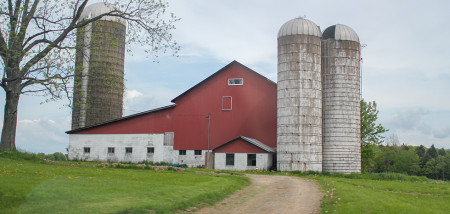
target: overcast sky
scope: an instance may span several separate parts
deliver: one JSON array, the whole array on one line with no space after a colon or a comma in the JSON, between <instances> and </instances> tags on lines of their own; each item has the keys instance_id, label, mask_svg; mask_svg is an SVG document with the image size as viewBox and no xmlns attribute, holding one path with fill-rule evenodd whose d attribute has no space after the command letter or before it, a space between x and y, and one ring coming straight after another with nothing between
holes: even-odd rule
<instances>
[{"instance_id":1,"label":"overcast sky","mask_svg":"<svg viewBox=\"0 0 450 214\"><path fill-rule=\"evenodd\" d=\"M376 101L380 110L379 122L391 131L385 135L389 138L394 135L403 143L410 145L424 145L428 147L432 144L439 148L450 148L450 45L447 41L450 37L450 29L448 23L450 19L450 1L387 0L369 1L319 1L285 0L274 1L264 0L169 0L169 11L174 13L182 20L176 23L177 28L173 33L181 48L180 57L161 56L158 63L154 63L152 58L145 58L137 47L134 55L127 55L125 61L125 72L127 91L125 102L125 116L169 104L172 99L234 60L275 81L277 70L277 33L282 24L296 17L305 17L320 26L322 30L334 24L344 24L354 29L359 36L361 43L367 45L362 51L362 86L363 98L367 101ZM33 152L64 152L68 145L68 136L64 132L70 129L71 110L64 106L65 101L41 104L44 99L40 97L22 96L20 100L17 133L17 146L21 149ZM1 101L5 98L4 91L0 96ZM3 112L4 100L0 110Z\"/></svg>"}]
</instances>

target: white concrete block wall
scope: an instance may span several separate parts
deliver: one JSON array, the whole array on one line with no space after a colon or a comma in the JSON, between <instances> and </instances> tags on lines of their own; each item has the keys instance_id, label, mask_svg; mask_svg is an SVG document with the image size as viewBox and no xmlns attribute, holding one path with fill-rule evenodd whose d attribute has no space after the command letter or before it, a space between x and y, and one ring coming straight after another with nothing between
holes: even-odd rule
<instances>
[{"instance_id":1,"label":"white concrete block wall","mask_svg":"<svg viewBox=\"0 0 450 214\"><path fill-rule=\"evenodd\" d=\"M179 155L179 150L173 150L173 146L168 146L164 145L164 134L71 134L69 137L69 159L74 160L76 159L90 161L132 162L141 162L145 161L152 162L165 162L175 164L186 164L190 167L203 166L205 163L205 154L207 150L202 150L202 155L195 155L195 150L187 150L185 155ZM132 153L130 154L125 153L125 147L132 147ZM108 147L114 147L116 151L112 154L108 153ZM154 147L154 153L147 153L147 147ZM84 153L84 147L90 147L90 153Z\"/></svg>"},{"instance_id":2,"label":"white concrete block wall","mask_svg":"<svg viewBox=\"0 0 450 214\"><path fill-rule=\"evenodd\" d=\"M195 150L186 150L186 155L179 155L179 150L174 150L174 155L172 156L176 159L173 160L173 163L182 164L186 164L190 167L196 167L203 166L205 165L205 161L206 153L208 150L202 150L202 151L201 155L195 155Z\"/></svg>"},{"instance_id":3,"label":"white concrete block wall","mask_svg":"<svg viewBox=\"0 0 450 214\"><path fill-rule=\"evenodd\" d=\"M234 165L230 166L231 165L226 165L226 154L228 153L215 153L214 167L215 169L224 170L257 170L255 169L262 170L269 170L272 166L272 156L274 156L270 153L257 153L256 156L256 166L247 166L247 157L248 153L234 153Z\"/></svg>"},{"instance_id":4,"label":"white concrete block wall","mask_svg":"<svg viewBox=\"0 0 450 214\"><path fill-rule=\"evenodd\" d=\"M69 137L69 159L72 160L77 159L89 161L105 161L138 162L144 161L161 162L164 156L164 150L163 146L164 134L71 134ZM154 154L147 155L147 147L154 147ZM132 147L132 154L126 154L125 152L125 147ZM114 147L114 154L108 154L108 147ZM84 147L90 147L90 153L84 153Z\"/></svg>"}]
</instances>

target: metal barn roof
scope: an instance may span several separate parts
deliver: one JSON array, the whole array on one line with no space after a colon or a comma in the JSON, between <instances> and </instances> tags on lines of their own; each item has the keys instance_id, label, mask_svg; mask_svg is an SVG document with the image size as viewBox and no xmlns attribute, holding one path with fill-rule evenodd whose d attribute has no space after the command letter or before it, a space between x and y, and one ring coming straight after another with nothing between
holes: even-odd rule
<instances>
[{"instance_id":1,"label":"metal barn roof","mask_svg":"<svg viewBox=\"0 0 450 214\"><path fill-rule=\"evenodd\" d=\"M309 20L302 18L295 18L283 24L278 33L278 38L283 36L296 35L311 35L319 37L321 37L321 32L319 28L316 24Z\"/></svg>"},{"instance_id":2,"label":"metal barn roof","mask_svg":"<svg viewBox=\"0 0 450 214\"><path fill-rule=\"evenodd\" d=\"M327 28L323 33L322 39L327 39L331 38L337 40L343 40L350 41L354 41L359 43L359 38L355 31L351 28L345 25L340 24L336 24Z\"/></svg>"}]
</instances>

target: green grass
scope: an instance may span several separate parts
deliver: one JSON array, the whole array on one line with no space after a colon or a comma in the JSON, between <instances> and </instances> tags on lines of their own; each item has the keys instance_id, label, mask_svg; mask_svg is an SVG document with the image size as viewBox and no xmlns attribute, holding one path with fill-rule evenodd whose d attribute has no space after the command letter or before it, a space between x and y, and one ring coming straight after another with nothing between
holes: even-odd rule
<instances>
[{"instance_id":1,"label":"green grass","mask_svg":"<svg viewBox=\"0 0 450 214\"><path fill-rule=\"evenodd\" d=\"M435 181L422 177L388 173L372 174L339 174L295 173L259 171L233 171L202 169L187 169L183 172L177 172L169 170L156 172L148 169L139 169L131 164L125 164L119 168L109 168L91 167L99 164L94 162L60 162L65 165L48 164L37 155L22 153L0 153L0 213L147 213L153 211L160 213L171 213L179 209L183 209L200 204L212 204L250 183L248 178L241 176L247 173L293 176L299 176L318 180L324 194L322 202L322 213L446 213L450 208L450 182ZM221 175L225 173L239 176ZM74 164L79 166L70 166Z\"/></svg>"},{"instance_id":2,"label":"green grass","mask_svg":"<svg viewBox=\"0 0 450 214\"><path fill-rule=\"evenodd\" d=\"M196 206L200 203L212 204L250 183L248 178L240 176L201 174L188 171L183 172L165 171L156 172L151 170L134 169L98 168L47 164L35 159L25 160L21 157L4 155L0 154L0 213L119 213L156 211L158 213L171 213L178 209L184 209L192 206Z\"/></svg>"},{"instance_id":3,"label":"green grass","mask_svg":"<svg viewBox=\"0 0 450 214\"><path fill-rule=\"evenodd\" d=\"M447 182L425 181L420 182L397 180L375 180L356 178L348 178L325 176L314 176L320 183L324 192L324 198L322 202L322 213L406 213L410 214L415 213L448 213L450 209L450 184Z\"/></svg>"}]
</instances>

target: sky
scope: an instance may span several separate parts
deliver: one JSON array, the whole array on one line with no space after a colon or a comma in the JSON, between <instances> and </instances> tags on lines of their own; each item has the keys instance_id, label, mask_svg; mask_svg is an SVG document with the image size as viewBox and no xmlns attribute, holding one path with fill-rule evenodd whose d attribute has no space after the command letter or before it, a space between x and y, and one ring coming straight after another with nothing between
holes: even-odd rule
<instances>
[{"instance_id":1,"label":"sky","mask_svg":"<svg viewBox=\"0 0 450 214\"><path fill-rule=\"evenodd\" d=\"M277 1L261 0L188 0L169 0L169 11L181 18L172 34L182 48L178 57L161 55L156 64L152 58L146 58L139 47L133 47L133 54L126 55L125 62L126 96L124 100L124 116L171 104L169 101L234 60L275 81L277 77L277 34L279 29L285 22L298 17L305 17L313 22L323 30L335 24L344 24L355 30L359 37L361 43L366 45L362 50L362 96L367 101L376 101L379 112L379 122L390 131L385 134L387 140L397 139L400 144L432 146L450 149L450 45L447 41L450 37L450 30L448 26L450 1L444 0L427 1L409 0L389 0L367 1L354 0L326 1L282 0ZM22 96L19 105L16 145L20 149L31 152L66 152L69 142L69 136L64 132L70 130L71 118L71 109L64 106L69 102L65 100L40 104L46 99L38 96ZM0 110L3 112L5 95L3 90L0 94ZM3 113L0 117L3 122Z\"/></svg>"}]
</instances>

